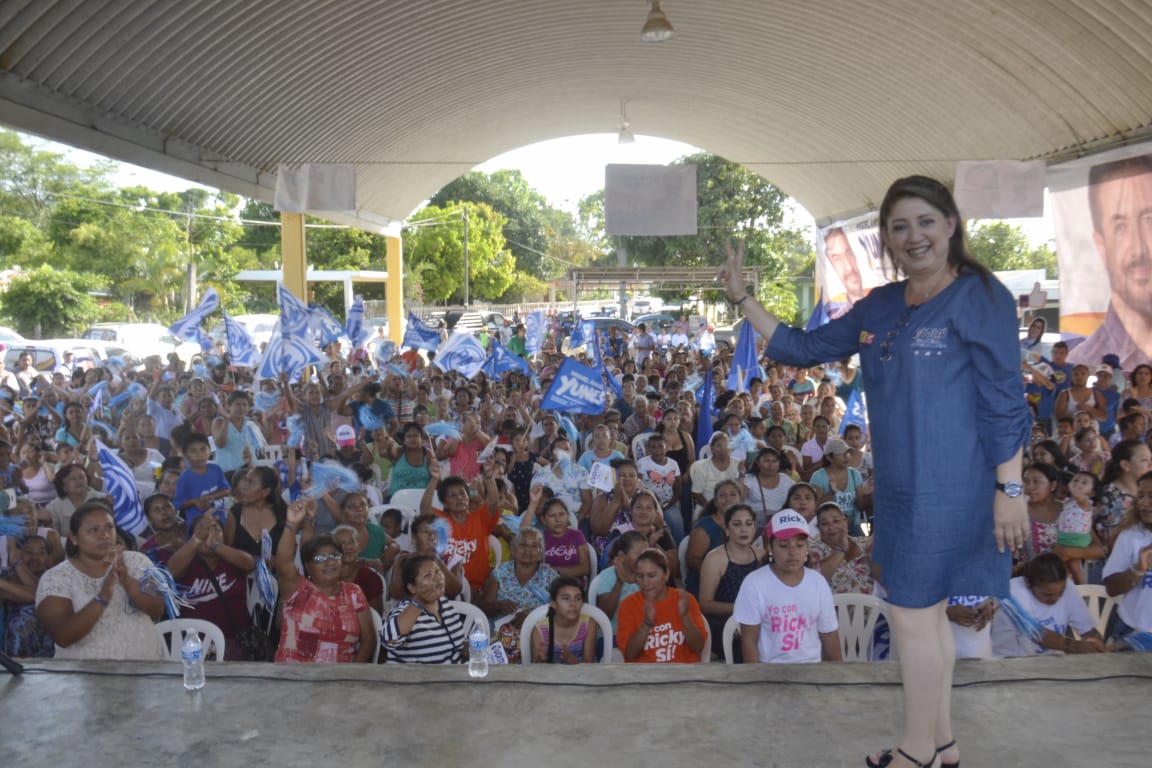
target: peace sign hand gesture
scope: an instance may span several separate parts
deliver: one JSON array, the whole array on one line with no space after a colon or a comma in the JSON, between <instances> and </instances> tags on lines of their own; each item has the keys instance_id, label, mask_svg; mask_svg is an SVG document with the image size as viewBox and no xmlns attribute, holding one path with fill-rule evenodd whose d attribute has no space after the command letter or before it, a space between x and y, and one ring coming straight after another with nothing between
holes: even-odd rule
<instances>
[{"instance_id":1,"label":"peace sign hand gesture","mask_svg":"<svg viewBox=\"0 0 1152 768\"><path fill-rule=\"evenodd\" d=\"M736 240L736 246L734 250L731 239L725 242L725 248L727 259L725 265L720 268L717 275L717 280L724 283L726 294L729 301L735 303L748 294L747 286L743 283L743 274L745 251L745 240Z\"/></svg>"}]
</instances>

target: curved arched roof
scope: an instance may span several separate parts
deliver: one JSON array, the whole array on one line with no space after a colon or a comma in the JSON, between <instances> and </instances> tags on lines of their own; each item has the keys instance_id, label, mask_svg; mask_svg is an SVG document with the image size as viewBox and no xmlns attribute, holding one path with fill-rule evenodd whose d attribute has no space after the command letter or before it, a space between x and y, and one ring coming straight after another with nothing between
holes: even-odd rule
<instances>
[{"instance_id":1,"label":"curved arched roof","mask_svg":"<svg viewBox=\"0 0 1152 768\"><path fill-rule=\"evenodd\" d=\"M649 5L642 0L98 0L0 0L0 120L28 131L248 195L270 199L276 166L286 162L352 162L358 165L359 222L369 226L393 225L452 178L509 149L553 137L617 130L620 99L625 99L632 130L697 145L756 170L797 199L818 218L872 207L894 177L917 171L951 179L957 159L1066 158L1144 136L1152 119L1152 3L1135 0L885 0L666 0L662 5L677 32L674 40L653 45L638 39Z\"/></svg>"}]
</instances>

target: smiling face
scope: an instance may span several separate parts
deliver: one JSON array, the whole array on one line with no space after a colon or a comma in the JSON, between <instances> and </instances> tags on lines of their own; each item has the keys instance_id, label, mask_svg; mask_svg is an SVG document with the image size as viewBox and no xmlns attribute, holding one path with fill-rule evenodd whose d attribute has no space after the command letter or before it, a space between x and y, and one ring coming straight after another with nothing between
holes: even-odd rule
<instances>
[{"instance_id":1,"label":"smiling face","mask_svg":"<svg viewBox=\"0 0 1152 768\"><path fill-rule=\"evenodd\" d=\"M949 242L957 226L956 220L919 197L904 197L892 204L885 226L881 230L882 242L892 256L899 270L910 277L930 280L948 268Z\"/></svg>"},{"instance_id":2,"label":"smiling face","mask_svg":"<svg viewBox=\"0 0 1152 768\"><path fill-rule=\"evenodd\" d=\"M647 493L636 497L631 510L633 526L638 530L646 532L652 528L655 524L659 513L657 504L654 498Z\"/></svg>"},{"instance_id":3,"label":"smiling face","mask_svg":"<svg viewBox=\"0 0 1152 768\"><path fill-rule=\"evenodd\" d=\"M1033 468L1024 470L1022 481L1025 493L1031 503L1042 503L1051 498L1056 489L1056 483L1051 481L1040 471Z\"/></svg>"},{"instance_id":4,"label":"smiling face","mask_svg":"<svg viewBox=\"0 0 1152 768\"><path fill-rule=\"evenodd\" d=\"M343 553L337 547L329 545L321 545L316 551L308 562L304 564L308 577L316 584L322 586L330 586L338 583L343 559Z\"/></svg>"}]
</instances>

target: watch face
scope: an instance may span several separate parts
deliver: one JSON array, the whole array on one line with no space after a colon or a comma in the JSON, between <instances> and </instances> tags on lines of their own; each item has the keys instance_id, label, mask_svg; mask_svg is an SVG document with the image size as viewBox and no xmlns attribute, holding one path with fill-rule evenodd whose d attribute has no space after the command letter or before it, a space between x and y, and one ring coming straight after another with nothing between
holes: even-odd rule
<instances>
[{"instance_id":1,"label":"watch face","mask_svg":"<svg viewBox=\"0 0 1152 768\"><path fill-rule=\"evenodd\" d=\"M1002 484L1001 488L1005 494L1011 498L1015 498L1021 496L1023 493L1023 488L1022 484L1015 482L1010 482Z\"/></svg>"}]
</instances>

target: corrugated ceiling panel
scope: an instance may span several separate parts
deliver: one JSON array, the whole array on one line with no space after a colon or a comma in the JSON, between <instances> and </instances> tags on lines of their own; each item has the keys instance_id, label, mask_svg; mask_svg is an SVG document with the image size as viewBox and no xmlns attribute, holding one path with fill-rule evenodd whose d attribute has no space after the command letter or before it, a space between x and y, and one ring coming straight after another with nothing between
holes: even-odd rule
<instances>
[{"instance_id":1,"label":"corrugated ceiling panel","mask_svg":"<svg viewBox=\"0 0 1152 768\"><path fill-rule=\"evenodd\" d=\"M352 161L363 163L361 199L398 218L462 169L520 144L574 133L615 130L623 97L634 131L686 140L760 169L818 215L867 206L896 175L919 170L949 176L957 159L1054 156L1143 133L1152 122L1152 3L1133 0L895 0L869 4L839 0L666 0L663 5L678 33L671 43L645 46L636 39L648 7L640 0L587 0L557 4L529 0L446 0L417 3L370 0L0 0L0 70L34 87L25 98L39 108L54 97L83 106L99 124L175 139L198 149L204 164L225 160L267 172L281 162Z\"/></svg>"}]
</instances>

